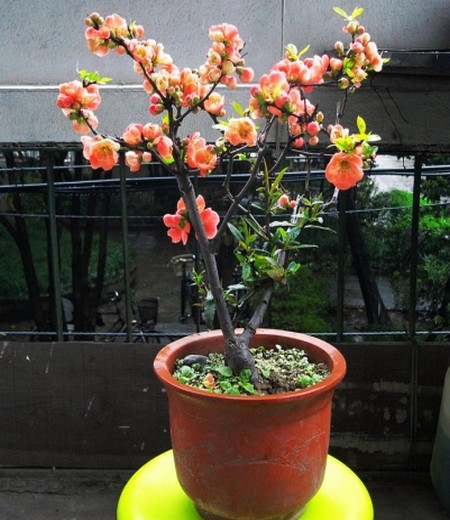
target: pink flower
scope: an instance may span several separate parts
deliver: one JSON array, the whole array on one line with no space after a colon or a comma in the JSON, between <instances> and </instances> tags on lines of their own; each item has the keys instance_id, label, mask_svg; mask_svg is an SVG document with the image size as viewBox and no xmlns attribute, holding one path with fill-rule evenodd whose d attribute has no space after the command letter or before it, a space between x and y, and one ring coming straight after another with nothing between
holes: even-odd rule
<instances>
[{"instance_id":1,"label":"pink flower","mask_svg":"<svg viewBox=\"0 0 450 520\"><path fill-rule=\"evenodd\" d=\"M158 94L152 94L150 97L150 101L149 110L150 114L154 116L159 114L163 112L164 110L164 106L163 102L161 98Z\"/></svg>"},{"instance_id":2,"label":"pink flower","mask_svg":"<svg viewBox=\"0 0 450 520\"><path fill-rule=\"evenodd\" d=\"M104 19L96 13L93 13L84 20L88 27L85 32L85 36L89 50L93 53L99 56L104 56L108 54L111 49L117 46L111 39L112 35L119 38L125 38L129 36L129 29L126 20L117 14L113 14ZM134 29L133 36L144 33L140 26L133 25Z\"/></svg>"},{"instance_id":3,"label":"pink flower","mask_svg":"<svg viewBox=\"0 0 450 520\"><path fill-rule=\"evenodd\" d=\"M212 240L217 233L217 227L220 221L220 217L215 211L210 208L205 208L200 214L202 222L205 232L207 238Z\"/></svg>"},{"instance_id":4,"label":"pink flower","mask_svg":"<svg viewBox=\"0 0 450 520\"><path fill-rule=\"evenodd\" d=\"M364 176L362 166L363 166L363 162L360 156L355 154L351 155L344 152L337 152L330 160L325 170L326 179L337 188L341 190L346 190L356 185Z\"/></svg>"},{"instance_id":5,"label":"pink flower","mask_svg":"<svg viewBox=\"0 0 450 520\"><path fill-rule=\"evenodd\" d=\"M82 136L81 139L84 146L83 151L84 156L90 163L93 169L101 168L107 171L112 169L117 164L119 157L118 150L120 149L120 145L110 139L105 139L98 136L94 138L86 136Z\"/></svg>"},{"instance_id":6,"label":"pink flower","mask_svg":"<svg viewBox=\"0 0 450 520\"><path fill-rule=\"evenodd\" d=\"M148 141L153 142L157 140L162 134L162 130L160 126L158 124L152 123L147 123L143 128L143 135Z\"/></svg>"},{"instance_id":7,"label":"pink flower","mask_svg":"<svg viewBox=\"0 0 450 520\"><path fill-rule=\"evenodd\" d=\"M214 25L210 27L209 32L209 36L213 41L225 43L239 50L243 48L244 44L243 40L239 36L238 30L235 25L224 23L220 25Z\"/></svg>"},{"instance_id":8,"label":"pink flower","mask_svg":"<svg viewBox=\"0 0 450 520\"><path fill-rule=\"evenodd\" d=\"M302 137L298 137L293 141L292 146L295 148L301 148L303 147L305 143L303 138Z\"/></svg>"},{"instance_id":9,"label":"pink flower","mask_svg":"<svg viewBox=\"0 0 450 520\"><path fill-rule=\"evenodd\" d=\"M167 161L172 159L173 143L171 139L165 135L161 135L155 142L155 147L158 153L162 159Z\"/></svg>"},{"instance_id":10,"label":"pink flower","mask_svg":"<svg viewBox=\"0 0 450 520\"><path fill-rule=\"evenodd\" d=\"M211 82L215 83L220 81L230 89L235 89L237 85L237 77L233 74L237 74L243 83L251 81L253 77L253 73L252 69L245 67L245 62L240 53L244 46L244 42L240 37L237 28L231 24L223 23L223 24L211 26L209 30L209 37L213 42L212 46L207 55L207 62L199 68L199 77L202 82L206 84Z\"/></svg>"},{"instance_id":11,"label":"pink flower","mask_svg":"<svg viewBox=\"0 0 450 520\"><path fill-rule=\"evenodd\" d=\"M248 117L244 117L240 118L232 118L229 120L229 124L225 130L224 137L231 145L235 146L241 144L245 144L248 146L255 146L257 141L257 134L254 122Z\"/></svg>"},{"instance_id":12,"label":"pink flower","mask_svg":"<svg viewBox=\"0 0 450 520\"><path fill-rule=\"evenodd\" d=\"M204 102L204 107L207 112L211 114L223 117L225 115L224 104L224 100L223 96L216 92L213 92Z\"/></svg>"},{"instance_id":13,"label":"pink flower","mask_svg":"<svg viewBox=\"0 0 450 520\"><path fill-rule=\"evenodd\" d=\"M177 210L175 214L167 214L163 216L163 222L169 229L167 233L174 243L183 242L181 243L186 244L188 239L188 235L191 229L191 225L189 221L188 213L185 206L184 200L180 198L177 204ZM218 214L210 208L205 208L205 201L202 195L198 195L196 200L198 209L207 238L210 239L216 235L220 218Z\"/></svg>"},{"instance_id":14,"label":"pink flower","mask_svg":"<svg viewBox=\"0 0 450 520\"><path fill-rule=\"evenodd\" d=\"M62 109L68 109L77 110L81 109L96 110L99 106L101 102L101 98L98 86L94 84L84 86L82 82L78 80L73 81L61 84L59 88L59 94L56 102L58 107Z\"/></svg>"},{"instance_id":15,"label":"pink flower","mask_svg":"<svg viewBox=\"0 0 450 520\"><path fill-rule=\"evenodd\" d=\"M342 67L343 63L341 59L335 58L331 58L330 61L330 67L332 71L338 71L342 69Z\"/></svg>"},{"instance_id":16,"label":"pink flower","mask_svg":"<svg viewBox=\"0 0 450 520\"><path fill-rule=\"evenodd\" d=\"M127 151L125 154L125 163L129 168L131 172L136 172L140 170L141 164L142 154L138 152L134 151Z\"/></svg>"},{"instance_id":17,"label":"pink flower","mask_svg":"<svg viewBox=\"0 0 450 520\"><path fill-rule=\"evenodd\" d=\"M248 83L252 81L254 77L254 70L248 67L244 67L242 68L237 68L237 72L239 76L241 81L244 83Z\"/></svg>"},{"instance_id":18,"label":"pink flower","mask_svg":"<svg viewBox=\"0 0 450 520\"><path fill-rule=\"evenodd\" d=\"M339 138L346 137L349 135L349 130L345 128L341 125L339 124L335 124L337 125L329 125L327 129L329 136L330 142L334 144Z\"/></svg>"},{"instance_id":19,"label":"pink flower","mask_svg":"<svg viewBox=\"0 0 450 520\"><path fill-rule=\"evenodd\" d=\"M205 139L201 137L199 132L195 132L186 139L187 146L186 147L186 162L190 168L198 169L201 176L206 176L216 167L217 161L217 155L215 154L213 145L207 145Z\"/></svg>"},{"instance_id":20,"label":"pink flower","mask_svg":"<svg viewBox=\"0 0 450 520\"><path fill-rule=\"evenodd\" d=\"M266 102L275 102L279 96L289 91L289 85L286 76L283 72L274 70L267 74L261 76L260 83L260 91L263 97Z\"/></svg>"},{"instance_id":21,"label":"pink flower","mask_svg":"<svg viewBox=\"0 0 450 520\"><path fill-rule=\"evenodd\" d=\"M296 200L291 200L287 194L282 194L279 198L277 203L277 207L285 210L289 210L295 208L296 204Z\"/></svg>"},{"instance_id":22,"label":"pink flower","mask_svg":"<svg viewBox=\"0 0 450 520\"><path fill-rule=\"evenodd\" d=\"M307 124L306 129L309 135L314 136L316 136L320 131L320 124L316 121L311 121L311 122Z\"/></svg>"},{"instance_id":23,"label":"pink flower","mask_svg":"<svg viewBox=\"0 0 450 520\"><path fill-rule=\"evenodd\" d=\"M143 126L139 124L130 124L125 131L122 137L125 142L126 143L132 146L135 146L143 142Z\"/></svg>"},{"instance_id":24,"label":"pink flower","mask_svg":"<svg viewBox=\"0 0 450 520\"><path fill-rule=\"evenodd\" d=\"M188 235L190 231L191 227L189 222L184 219L181 214L175 213L177 214L165 214L163 217L163 222L169 229L166 234L172 239L172 243L177 243L182 242L184 246L188 240Z\"/></svg>"},{"instance_id":25,"label":"pink flower","mask_svg":"<svg viewBox=\"0 0 450 520\"><path fill-rule=\"evenodd\" d=\"M131 150L125 153L125 163L129 168L131 172L135 172L139 171L142 163L146 163L151 162L152 158L152 154L149 152L131 151Z\"/></svg>"}]
</instances>

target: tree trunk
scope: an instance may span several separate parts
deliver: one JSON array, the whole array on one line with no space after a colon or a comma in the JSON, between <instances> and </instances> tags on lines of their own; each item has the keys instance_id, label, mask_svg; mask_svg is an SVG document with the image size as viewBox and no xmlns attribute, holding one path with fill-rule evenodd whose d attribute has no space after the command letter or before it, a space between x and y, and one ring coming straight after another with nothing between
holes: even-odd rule
<instances>
[{"instance_id":1,"label":"tree trunk","mask_svg":"<svg viewBox=\"0 0 450 520\"><path fill-rule=\"evenodd\" d=\"M339 198L341 204L345 200L346 214L346 232L350 247L353 263L358 279L365 306L367 320L370 325L379 324L389 324L391 321L378 288L374 274L371 268L369 255L361 230L361 228L357 214L351 211L355 209L354 199L356 190L352 189L342 197L342 191Z\"/></svg>"},{"instance_id":2,"label":"tree trunk","mask_svg":"<svg viewBox=\"0 0 450 520\"><path fill-rule=\"evenodd\" d=\"M38 330L44 330L48 327L46 316L42 304L42 299L32 254L27 225L25 218L22 214L24 213L21 197L19 193L14 193L11 207L19 214L13 218L14 224L7 217L2 216L1 221L16 243L21 256L28 293L32 317ZM5 151L4 154L7 168L11 170L15 167L15 160L12 152ZM10 172L9 177L9 184L15 184L14 174Z\"/></svg>"}]
</instances>

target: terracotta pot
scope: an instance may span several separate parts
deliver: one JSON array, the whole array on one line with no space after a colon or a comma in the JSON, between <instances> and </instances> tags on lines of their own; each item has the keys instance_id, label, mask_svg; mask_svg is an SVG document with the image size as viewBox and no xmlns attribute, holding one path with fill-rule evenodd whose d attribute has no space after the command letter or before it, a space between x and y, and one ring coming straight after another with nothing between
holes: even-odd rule
<instances>
[{"instance_id":1,"label":"terracotta pot","mask_svg":"<svg viewBox=\"0 0 450 520\"><path fill-rule=\"evenodd\" d=\"M272 347L276 344L304 349L314 362L326 362L332 373L317 385L300 391L268 396L233 396L217 395L181 384L171 375L175 360L190 354L205 354L223 349L223 338L220 330L192 335L169 344L158 353L154 363L155 373L166 388L168 396L172 443L178 480L186 493L194 502L202 517L207 519L258 520L284 520L297 518L307 503L319 489L323 479L329 444L332 398L335 388L345 375L346 367L345 360L338 350L324 341L302 334L260 328L251 344Z\"/></svg>"}]
</instances>

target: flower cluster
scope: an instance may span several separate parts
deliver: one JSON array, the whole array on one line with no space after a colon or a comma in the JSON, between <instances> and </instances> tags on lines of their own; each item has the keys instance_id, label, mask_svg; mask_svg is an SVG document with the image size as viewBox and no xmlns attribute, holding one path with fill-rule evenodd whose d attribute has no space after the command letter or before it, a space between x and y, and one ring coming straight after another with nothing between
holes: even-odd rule
<instances>
[{"instance_id":1,"label":"flower cluster","mask_svg":"<svg viewBox=\"0 0 450 520\"><path fill-rule=\"evenodd\" d=\"M370 36L355 18L362 10L358 9L350 16L338 8L338 12L350 20L343 30L352 35L352 42L346 51L342 42L336 42L334 47L338 57L330 57L325 54L321 56L316 55L310 58L300 59L305 50L298 52L294 45L288 45L284 59L274 65L269 73L262 76L258 84L250 88L250 110L254 118L265 118L275 115L281 124L285 122L294 148L302 148L307 144L313 146L319 144L319 134L322 129L323 113L305 97L305 93L311 92L314 86L319 85L330 79L336 80L339 87L343 89L359 87L370 71L378 71L382 69L383 61L375 43L370 40ZM336 186L341 189L347 189L348 182L343 182ZM362 178L362 170L355 179L355 183Z\"/></svg>"},{"instance_id":2,"label":"flower cluster","mask_svg":"<svg viewBox=\"0 0 450 520\"><path fill-rule=\"evenodd\" d=\"M332 69L333 75L339 75L338 86L344 90L350 87L357 88L361 87L361 82L365 79L370 71L378 72L382 70L383 64L383 59L378 50L376 43L371 40L370 34L366 32L365 27L355 18L362 12L362 8L357 8L350 17L344 12L337 7L336 11L349 19L347 24L343 27L343 31L351 35L352 42L347 52L343 43L339 41L335 43L334 49L337 53L337 58L333 58Z\"/></svg>"},{"instance_id":3,"label":"flower cluster","mask_svg":"<svg viewBox=\"0 0 450 520\"><path fill-rule=\"evenodd\" d=\"M305 56L308 48L298 51L294 45L287 45L285 55L254 83L249 86L249 104L243 107L234 102L235 115L225 118L225 101L219 86L234 90L239 82L253 82L253 70L247 66L243 57L244 42L235 26L227 23L212 26L209 30L210 45L205 62L196 68L178 68L161 43L144 38L144 28L115 14L105 17L93 12L86 20L85 35L89 51L101 57L112 51L131 58L135 70L141 78L150 116L159 117L159 122L132 123L126 127L122 135L113 137L100 134L94 112L101 103L99 84L107 79L82 70L81 80L62 84L56 103L71 121L76 132L83 134L82 139L84 156L94 168L110 170L118 163L121 150L125 155L125 163L133 173L146 163L157 161L174 176L181 195L175 213L164 215L163 221L173 242L186 244L193 229L198 243L205 270L210 298L205 298L214 308L207 315L217 315L228 346L240 344L238 349L230 350L227 361L234 372L246 365L254 373L251 357L245 353L250 337L261 323L275 284L284 283L301 265L293 259L301 248L299 237L302 228L311 222L320 222L320 213L325 205L321 196L289 195L282 185L284 160L289 153L310 157L316 155L310 150L323 137L331 143L332 152L321 151L317 154L328 160L325 172L326 179L338 190L348 190L363 178L363 170L375 157L377 136L368 131L363 118L357 117L357 130L353 133L338 121L326 126L324 113L307 96L313 89L324 84L335 84L347 93L357 89L370 71L380 71L383 61L369 35L356 19L362 11L359 7L349 15L337 7L336 12L347 20L343 31L352 38L347 50L340 41L334 46L335 55ZM216 260L216 248L228 229L237 243L235 254L242 271L242 284L252 295L259 291L261 296L243 333L237 339L229 310L229 289L222 287ZM223 192L230 205L221 217L197 193L190 175L195 172L204 177L226 164L228 168ZM216 142L207 142L198 130L183 134L184 123L199 113L206 114L218 134ZM242 188L233 192L231 181L233 162L250 149L249 174ZM278 125L285 127L285 142L280 143L279 155L271 167L266 160L270 132ZM288 213L290 218L275 219L279 213ZM252 207L257 207L261 218L252 215ZM238 226L232 218L241 212ZM199 273L197 285L202 286Z\"/></svg>"},{"instance_id":4,"label":"flower cluster","mask_svg":"<svg viewBox=\"0 0 450 520\"><path fill-rule=\"evenodd\" d=\"M217 124L223 133L215 145L207 143L198 131L182 139L180 154L189 169L198 170L202 177L216 169L220 155L232 147L257 145L258 135L254 119L267 119L273 116L287 127L291 146L296 149L317 145L320 133L328 134L332 143L337 144L333 136L339 131L349 137L349 129L336 130L341 126L323 128L323 113L304 95L330 78L336 78L340 87L350 84L357 88L370 70L380 70L382 61L375 44L356 19L352 17L343 30L352 35L352 42L347 52L340 41L335 46L338 57L318 56L303 59L294 45L288 45L283 59L274 65L269 73L262 75L258 83L250 88L250 100L247 112ZM244 44L235 26L225 23L210 27L209 36L213 43L207 54L207 61L196 70L178 69L161 44L150 39L140 40L144 34L143 28L135 23L128 25L125 19L116 14L103 18L96 12L85 19L87 27L85 34L89 50L102 57L112 49L121 54L127 54L133 58L135 69L143 78L143 86L149 97L149 111L151 115L161 114L170 106L194 112L204 110L214 119L225 116L224 97L213 89L218 82L235 89L238 79L247 82L253 80L253 71L246 66L241 54ZM132 172L138 171L143 163L147 163L156 158L167 164L173 163L173 140L166 125L148 124L129 124L122 137L122 142L128 149L124 160ZM101 101L98 84L77 80L61 85L57 104L72 121L74 130L82 134L97 130L98 121L94 113ZM353 138L352 145L339 148L340 154L334 157L327 168L327 179L339 189L348 189L363 177L362 167L373 155L374 147L362 146L363 140ZM85 157L104 168L112 168L118 161L117 146L96 134L96 138L83 139ZM359 156L348 161L342 154ZM348 168L350 162L354 167Z\"/></svg>"},{"instance_id":5,"label":"flower cluster","mask_svg":"<svg viewBox=\"0 0 450 520\"><path fill-rule=\"evenodd\" d=\"M116 14L109 15L105 19L95 12L85 19L85 23L88 27L85 32L86 39L89 50L94 54L102 57L107 55L111 49L116 49L117 54L124 52L116 43L124 38L141 38L144 33L143 27L133 23L128 25L125 19Z\"/></svg>"},{"instance_id":6,"label":"flower cluster","mask_svg":"<svg viewBox=\"0 0 450 520\"><path fill-rule=\"evenodd\" d=\"M189 219L189 215L184 201L181 197L177 204L177 210L175 214L165 214L163 218L163 223L169 228L168 235L172 240L173 243L177 243L181 242L185 245L187 242L189 234L191 230L191 225ZM219 215L213 210L211 208L207 208L205 201L202 195L198 195L196 199L197 208L200 216L205 233L208 239L214 238L217 232L217 227L219 223L220 219Z\"/></svg>"},{"instance_id":7,"label":"flower cluster","mask_svg":"<svg viewBox=\"0 0 450 520\"><path fill-rule=\"evenodd\" d=\"M57 106L62 109L64 114L72 121L74 131L80 134L87 134L93 129L95 130L98 126L98 120L93 111L97 109L101 102L101 98L98 85L94 84L84 85L79 79L60 85L59 92L57 99Z\"/></svg>"},{"instance_id":8,"label":"flower cluster","mask_svg":"<svg viewBox=\"0 0 450 520\"><path fill-rule=\"evenodd\" d=\"M125 157L125 161L131 172L139 171L142 163L147 163L151 162L152 158L151 150L155 150L162 159L170 162L172 158L173 143L171 139L164 134L161 127L157 124L149 123L145 125L137 124L129 124L122 137L123 141L129 146L135 148L126 152Z\"/></svg>"},{"instance_id":9,"label":"flower cluster","mask_svg":"<svg viewBox=\"0 0 450 520\"><path fill-rule=\"evenodd\" d=\"M253 79L253 70L245 66L245 62L241 55L241 51L244 46L244 42L239 35L236 27L231 24L224 23L224 24L211 26L209 30L209 37L214 42L208 53L206 63L198 69L203 81L207 83L214 83L219 81L232 89L236 88L237 82L236 73L242 82L247 83Z\"/></svg>"}]
</instances>

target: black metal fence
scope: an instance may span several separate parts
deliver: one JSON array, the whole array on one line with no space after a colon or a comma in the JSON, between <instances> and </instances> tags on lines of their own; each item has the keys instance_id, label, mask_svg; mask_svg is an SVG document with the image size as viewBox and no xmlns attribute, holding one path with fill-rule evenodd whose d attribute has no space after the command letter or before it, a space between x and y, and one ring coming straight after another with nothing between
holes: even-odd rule
<instances>
[{"instance_id":1,"label":"black metal fence","mask_svg":"<svg viewBox=\"0 0 450 520\"><path fill-rule=\"evenodd\" d=\"M26 222L35 221L44 222L48 238L47 257L50 281L47 289L35 288L41 306L45 300L45 313L50 317L47 329L33 331L36 338L50 337L59 341L67 340L106 339L117 336L122 340L132 341L140 338L158 340L162 337L176 337L184 332L173 327L170 333L152 328L136 327L132 283L133 253L129 235L130 227L145 226L151 234L166 208L164 204L177 198L174 179L167 176L159 165L151 165L138 175L130 174L122 164L110 175L93 171L83 163L79 145L12 146L0 146L0 224L2 233L15 237L15 247L20 248L21 261L25 264L30 251L20 246L22 233L27 232ZM421 199L422 180L436 177L449 178L450 165L426 166L423 156L415 156L411 165L372 170L368 175L374 180L387 175L411 179L412 204L405 207L361 207L348 202L349 196L342 192L338 208L332 218L335 231L332 248L335 253L334 299L336 310L335 326L332 331L310 330L304 331L329 337L337 342L388 337L400 341L411 341L432 335L433 339L447 339L450 333L448 324L444 322L435 326L421 320L423 303L418 296L418 267L421 261L420 244L422 239L421 220L425 209L433 207L445 213L450 200L445 194L437 201L424 203ZM347 301L349 273L356 272L350 267L349 236L349 221L371 214L385 214L409 210L408 242L398 242L398 249L408 253L408 264L405 272L407 301L402 304L402 323L400 328L385 330L366 327L354 330L345 323L350 309ZM101 331L94 325L77 331L67 326L67 293L71 293L71 287L64 287L61 281L61 226L75 222L79 233L85 233L95 222L96 232L111 227L120 231L123 302L122 324L115 330ZM24 298L5 297L0 289L3 311L0 334L8 339L30 337L30 330L7 325L5 309L24 304ZM320 169L306 171L304 162L292 159L285 181L291 183L303 182L308 175L309 182L322 183L324 172ZM204 182L214 193L215 185L222 177L219 173ZM235 172L235 183L246 178L245 162L240 171ZM447 236L442 236L442 254L447 254ZM356 287L360 286L364 273L355 273ZM368 305L364 294L358 296L362 309ZM107 202L102 204L88 197L103 196ZM93 278L98 277L103 259L97 258L97 271ZM353 254L358 253L358 244L351 244ZM375 306L383 304L382 298L375 300ZM380 291L375 277L374 291ZM87 288L88 294L92 297L92 288ZM385 273L384 279L389 281L389 273ZM68 201L78 200L75 206Z\"/></svg>"}]
</instances>

